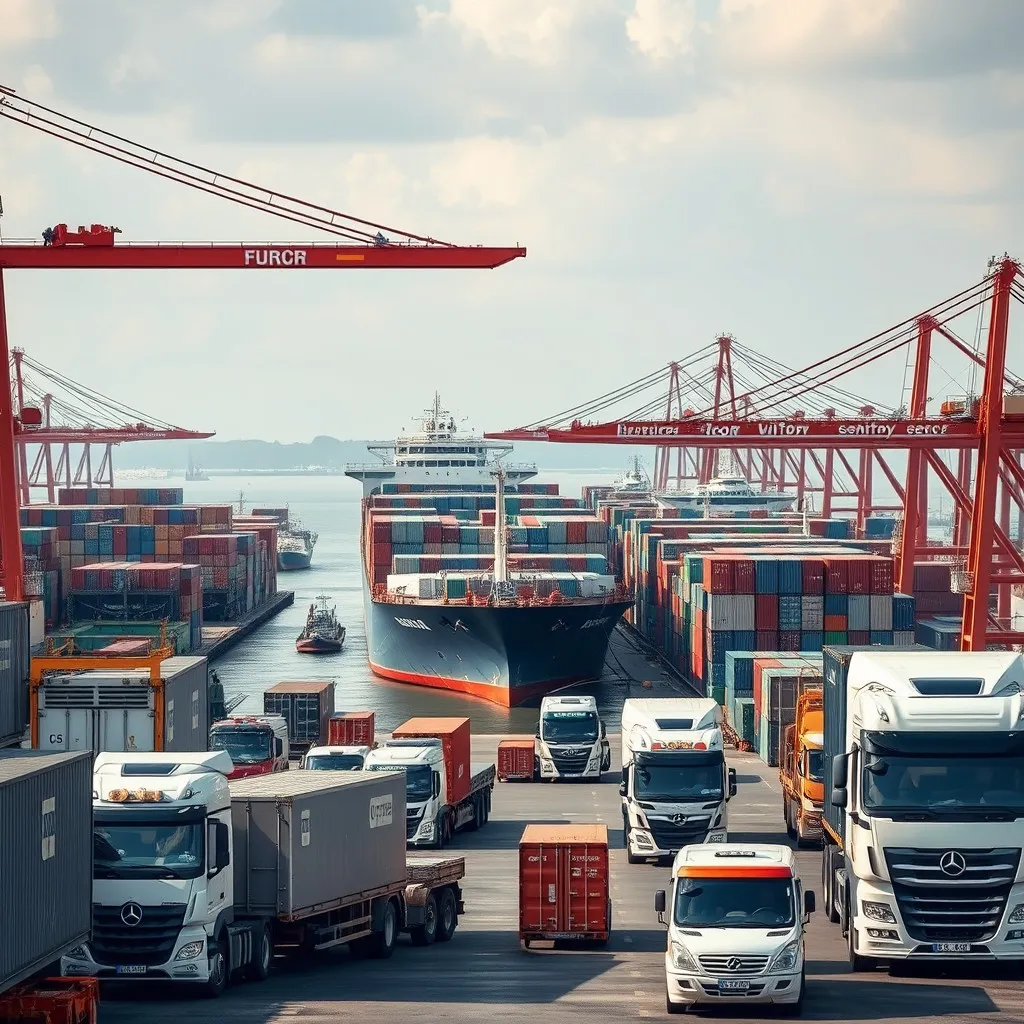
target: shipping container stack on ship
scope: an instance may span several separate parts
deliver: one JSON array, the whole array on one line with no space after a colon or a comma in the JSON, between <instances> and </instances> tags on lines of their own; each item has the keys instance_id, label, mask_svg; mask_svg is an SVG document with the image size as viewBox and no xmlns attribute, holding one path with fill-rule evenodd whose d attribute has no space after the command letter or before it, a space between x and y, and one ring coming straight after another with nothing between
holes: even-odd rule
<instances>
[{"instance_id":1,"label":"shipping container stack on ship","mask_svg":"<svg viewBox=\"0 0 1024 1024\"><path fill-rule=\"evenodd\" d=\"M82 650L95 650L117 637L156 636L158 620L168 619L168 637L179 655L201 647L203 622L234 622L264 605L277 591L277 523L255 517L240 517L236 524L231 505L185 506L182 488L62 488L57 506L28 506L21 509L22 537L28 568L37 574L36 590L43 601L47 632L58 638L72 637Z\"/></svg>"}]
</instances>

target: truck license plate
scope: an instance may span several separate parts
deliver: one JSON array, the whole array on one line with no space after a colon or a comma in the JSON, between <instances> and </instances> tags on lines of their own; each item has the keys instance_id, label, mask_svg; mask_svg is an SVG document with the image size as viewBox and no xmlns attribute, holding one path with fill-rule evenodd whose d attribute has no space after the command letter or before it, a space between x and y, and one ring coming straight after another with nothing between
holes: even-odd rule
<instances>
[{"instance_id":1,"label":"truck license plate","mask_svg":"<svg viewBox=\"0 0 1024 1024\"><path fill-rule=\"evenodd\" d=\"M719 991L734 991L739 992L749 990L750 983L748 980L734 979L719 979L718 984Z\"/></svg>"},{"instance_id":2,"label":"truck license plate","mask_svg":"<svg viewBox=\"0 0 1024 1024\"><path fill-rule=\"evenodd\" d=\"M943 943L933 943L932 948L934 953L938 954L945 953L950 954L967 953L971 953L971 944L960 942L945 942Z\"/></svg>"},{"instance_id":3,"label":"truck license plate","mask_svg":"<svg viewBox=\"0 0 1024 1024\"><path fill-rule=\"evenodd\" d=\"M116 973L119 975L142 975L146 973L147 969L145 965L121 965L116 967Z\"/></svg>"}]
</instances>

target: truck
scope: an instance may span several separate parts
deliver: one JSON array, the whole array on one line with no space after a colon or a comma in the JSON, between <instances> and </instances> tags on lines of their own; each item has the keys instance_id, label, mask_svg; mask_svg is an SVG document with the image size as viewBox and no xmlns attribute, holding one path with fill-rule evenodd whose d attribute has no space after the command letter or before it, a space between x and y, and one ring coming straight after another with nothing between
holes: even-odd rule
<instances>
[{"instance_id":1,"label":"truck","mask_svg":"<svg viewBox=\"0 0 1024 1024\"><path fill-rule=\"evenodd\" d=\"M823 713L821 685L815 682L797 693L793 723L783 725L780 738L779 775L783 798L783 817L789 837L797 841L799 847L821 842L823 797Z\"/></svg>"},{"instance_id":2,"label":"truck","mask_svg":"<svg viewBox=\"0 0 1024 1024\"><path fill-rule=\"evenodd\" d=\"M329 724L335 709L335 684L330 681L287 681L277 683L264 691L264 714L282 715L288 724L289 756L298 761L309 748L329 741Z\"/></svg>"},{"instance_id":3,"label":"truck","mask_svg":"<svg viewBox=\"0 0 1024 1024\"><path fill-rule=\"evenodd\" d=\"M371 750L369 746L330 745L313 747L306 752L300 766L305 770L358 771L363 770L366 758Z\"/></svg>"},{"instance_id":4,"label":"truck","mask_svg":"<svg viewBox=\"0 0 1024 1024\"><path fill-rule=\"evenodd\" d=\"M728 832L727 803L736 792L736 771L725 764L721 706L711 698L631 698L624 701L621 720L622 774L619 789L623 822L623 840L629 864L669 860L688 844L726 843Z\"/></svg>"},{"instance_id":5,"label":"truck","mask_svg":"<svg viewBox=\"0 0 1024 1024\"><path fill-rule=\"evenodd\" d=\"M673 1015L730 1004L779 1006L787 1016L801 1016L806 994L805 955L805 931L816 902L813 891L804 891L793 850L780 845L728 843L714 846L690 846L679 852L673 864L671 893L656 891L654 905L659 921L667 927L667 946L664 958L666 981L666 1012Z\"/></svg>"},{"instance_id":6,"label":"truck","mask_svg":"<svg viewBox=\"0 0 1024 1024\"><path fill-rule=\"evenodd\" d=\"M226 750L230 755L234 766L229 778L233 779L272 773L287 770L289 766L289 743L287 722L282 715L253 715L231 717L215 722L210 729L209 750Z\"/></svg>"},{"instance_id":7,"label":"truck","mask_svg":"<svg viewBox=\"0 0 1024 1024\"><path fill-rule=\"evenodd\" d=\"M824 648L823 733L825 807L823 827L822 896L829 920L841 926L852 970L863 973L885 962L963 960L1024 961L1024 885L1021 862L1024 809L1024 661L1019 654L996 652L930 652L923 648L829 647Z\"/></svg>"},{"instance_id":8,"label":"truck","mask_svg":"<svg viewBox=\"0 0 1024 1024\"><path fill-rule=\"evenodd\" d=\"M230 754L223 750L188 753L100 753L94 762L94 848L92 937L62 957L62 975L137 984L155 981L187 985L215 998L234 980L265 980L276 954L309 953L347 944L358 956L391 957L399 932L409 932L414 945L450 940L464 907L460 882L464 875L463 858L407 859L404 831L405 794L392 777L361 772L329 773L297 770L233 780Z\"/></svg>"},{"instance_id":9,"label":"truck","mask_svg":"<svg viewBox=\"0 0 1024 1024\"><path fill-rule=\"evenodd\" d=\"M547 696L542 699L536 737L540 779L551 781L562 779L600 779L601 774L611 768L611 753L605 725L598 713L596 698L592 696Z\"/></svg>"},{"instance_id":10,"label":"truck","mask_svg":"<svg viewBox=\"0 0 1024 1024\"><path fill-rule=\"evenodd\" d=\"M495 763L471 764L470 721L465 718L414 718L393 731L392 737L369 752L365 762L365 770L372 772L401 770L405 771L408 845L443 849L458 831L479 829L489 818L496 773Z\"/></svg>"}]
</instances>

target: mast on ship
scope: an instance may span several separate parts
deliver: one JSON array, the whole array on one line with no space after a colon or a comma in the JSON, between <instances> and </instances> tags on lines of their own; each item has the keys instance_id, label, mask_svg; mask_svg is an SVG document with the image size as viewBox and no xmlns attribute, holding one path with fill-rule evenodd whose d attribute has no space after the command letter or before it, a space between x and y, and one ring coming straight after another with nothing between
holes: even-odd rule
<instances>
[{"instance_id":1,"label":"mast on ship","mask_svg":"<svg viewBox=\"0 0 1024 1024\"><path fill-rule=\"evenodd\" d=\"M492 472L496 482L496 492L494 542L495 561L494 566L494 583L506 583L508 578L507 557L507 539L505 527L505 513L504 492L505 472L499 463Z\"/></svg>"}]
</instances>

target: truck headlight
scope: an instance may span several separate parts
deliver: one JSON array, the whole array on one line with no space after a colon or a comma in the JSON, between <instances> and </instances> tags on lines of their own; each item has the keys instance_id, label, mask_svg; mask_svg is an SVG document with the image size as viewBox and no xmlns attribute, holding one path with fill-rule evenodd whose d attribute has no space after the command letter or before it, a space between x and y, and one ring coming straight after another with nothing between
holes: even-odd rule
<instances>
[{"instance_id":1,"label":"truck headlight","mask_svg":"<svg viewBox=\"0 0 1024 1024\"><path fill-rule=\"evenodd\" d=\"M785 946L776 956L770 965L769 972L782 972L794 970L799 957L801 946L801 939L796 939Z\"/></svg>"},{"instance_id":2,"label":"truck headlight","mask_svg":"<svg viewBox=\"0 0 1024 1024\"><path fill-rule=\"evenodd\" d=\"M896 924L896 919L894 913L888 904L875 902L864 901L862 904L862 911L865 917L870 920L882 923L891 924ZM1020 909L1024 910L1024 906Z\"/></svg>"},{"instance_id":3,"label":"truck headlight","mask_svg":"<svg viewBox=\"0 0 1024 1024\"><path fill-rule=\"evenodd\" d=\"M598 759L592 759L588 762L587 769L589 771L593 771L597 769L598 765Z\"/></svg>"},{"instance_id":4,"label":"truck headlight","mask_svg":"<svg viewBox=\"0 0 1024 1024\"><path fill-rule=\"evenodd\" d=\"M673 964L678 969L698 973L698 969L693 958L687 949L682 945L673 941L670 945L670 952Z\"/></svg>"},{"instance_id":5,"label":"truck headlight","mask_svg":"<svg viewBox=\"0 0 1024 1024\"><path fill-rule=\"evenodd\" d=\"M192 960L196 959L203 954L205 947L205 942L201 940L187 943L179 950L174 959L176 962Z\"/></svg>"},{"instance_id":6,"label":"truck headlight","mask_svg":"<svg viewBox=\"0 0 1024 1024\"><path fill-rule=\"evenodd\" d=\"M435 823L430 820L423 822L420 828L420 834L425 838L429 838L433 836L435 831Z\"/></svg>"},{"instance_id":7,"label":"truck headlight","mask_svg":"<svg viewBox=\"0 0 1024 1024\"><path fill-rule=\"evenodd\" d=\"M83 944L75 947L64 955L68 959L84 960L88 959L88 952L86 946Z\"/></svg>"},{"instance_id":8,"label":"truck headlight","mask_svg":"<svg viewBox=\"0 0 1024 1024\"><path fill-rule=\"evenodd\" d=\"M706 842L711 843L722 843L726 842L726 834L720 831L718 832L712 832L707 835Z\"/></svg>"},{"instance_id":9,"label":"truck headlight","mask_svg":"<svg viewBox=\"0 0 1024 1024\"><path fill-rule=\"evenodd\" d=\"M549 759L541 759L541 766L542 770L549 771L553 770L553 761Z\"/></svg>"},{"instance_id":10,"label":"truck headlight","mask_svg":"<svg viewBox=\"0 0 1024 1024\"><path fill-rule=\"evenodd\" d=\"M1024 904L1017 904L1012 910L1007 920L1007 924L1013 924L1024 923Z\"/></svg>"}]
</instances>

